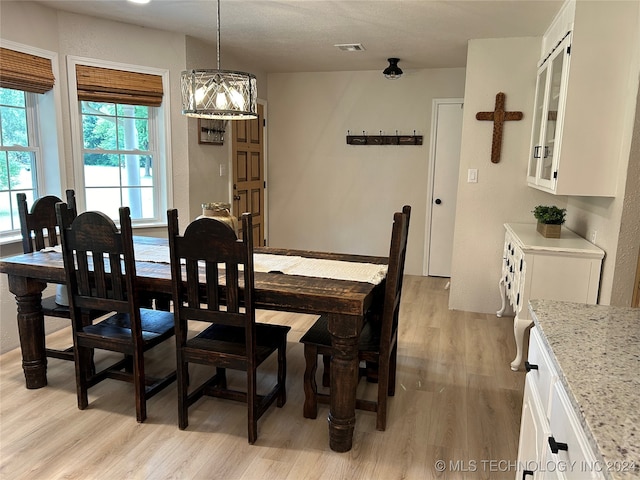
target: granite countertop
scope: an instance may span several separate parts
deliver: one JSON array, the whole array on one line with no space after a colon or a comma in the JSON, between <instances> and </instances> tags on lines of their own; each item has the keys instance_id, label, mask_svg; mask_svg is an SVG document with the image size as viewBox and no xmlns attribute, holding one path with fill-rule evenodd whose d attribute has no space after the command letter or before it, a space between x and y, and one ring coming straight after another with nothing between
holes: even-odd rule
<instances>
[{"instance_id":1,"label":"granite countertop","mask_svg":"<svg viewBox=\"0 0 640 480\"><path fill-rule=\"evenodd\" d=\"M613 479L636 479L640 477L640 308L614 307L545 300L530 300L530 309L534 323L538 327L547 349L587 436L606 477Z\"/></svg>"}]
</instances>

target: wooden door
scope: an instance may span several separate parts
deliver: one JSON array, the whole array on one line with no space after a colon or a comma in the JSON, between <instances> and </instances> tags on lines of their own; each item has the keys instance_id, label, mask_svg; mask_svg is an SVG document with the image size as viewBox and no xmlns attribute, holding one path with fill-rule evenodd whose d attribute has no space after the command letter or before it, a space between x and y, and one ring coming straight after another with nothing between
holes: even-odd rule
<instances>
[{"instance_id":1,"label":"wooden door","mask_svg":"<svg viewBox=\"0 0 640 480\"><path fill-rule=\"evenodd\" d=\"M430 218L428 236L428 254L427 275L432 276L450 277L453 248L453 241L456 207L463 113L463 104L462 99L435 99L433 111L432 145L431 162L432 181L429 211Z\"/></svg>"},{"instance_id":2,"label":"wooden door","mask_svg":"<svg viewBox=\"0 0 640 480\"><path fill-rule=\"evenodd\" d=\"M233 121L233 142L232 146L233 170L233 201L232 210L234 215L239 218L244 212L252 212L253 234L254 246L267 245L264 233L265 209L264 196L265 183L264 164L264 142L263 138L264 116L264 105L258 104L258 118L250 120L238 121ZM240 232L243 236L245 232Z\"/></svg>"}]
</instances>

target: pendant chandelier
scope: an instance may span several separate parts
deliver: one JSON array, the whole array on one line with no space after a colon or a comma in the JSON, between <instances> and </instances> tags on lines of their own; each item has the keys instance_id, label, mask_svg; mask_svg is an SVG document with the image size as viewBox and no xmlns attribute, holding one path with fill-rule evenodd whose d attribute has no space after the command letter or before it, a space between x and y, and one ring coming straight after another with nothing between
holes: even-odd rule
<instances>
[{"instance_id":1,"label":"pendant chandelier","mask_svg":"<svg viewBox=\"0 0 640 480\"><path fill-rule=\"evenodd\" d=\"M220 0L217 0L217 69L197 69L183 71L181 75L182 109L183 114L190 117L227 120L243 120L257 118L257 81L255 75L243 72L220 69Z\"/></svg>"},{"instance_id":2,"label":"pendant chandelier","mask_svg":"<svg viewBox=\"0 0 640 480\"><path fill-rule=\"evenodd\" d=\"M398 66L398 63L400 59L396 58L388 58L389 65L383 72L385 78L393 80L398 79L402 76L403 72Z\"/></svg>"}]
</instances>

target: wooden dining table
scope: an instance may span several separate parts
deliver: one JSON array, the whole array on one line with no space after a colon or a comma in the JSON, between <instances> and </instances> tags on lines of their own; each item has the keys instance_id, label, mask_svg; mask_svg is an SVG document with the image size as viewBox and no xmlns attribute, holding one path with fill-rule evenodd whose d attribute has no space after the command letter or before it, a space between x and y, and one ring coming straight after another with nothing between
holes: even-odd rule
<instances>
[{"instance_id":1,"label":"wooden dining table","mask_svg":"<svg viewBox=\"0 0 640 480\"><path fill-rule=\"evenodd\" d=\"M285 274L275 271L255 272L255 308L314 314L328 315L328 327L335 353L331 359L331 392L330 411L328 419L330 448L335 451L343 452L351 450L355 422L356 389L358 381L358 342L365 314L370 308L381 308L384 281L376 285L368 282ZM55 252L36 252L0 258L0 272L8 275L9 290L15 295L17 304L17 318L22 354L22 364L27 388L35 390L47 385L44 319L41 308L42 293L48 283L64 284L65 278L62 255ZM148 294L167 297L172 293L170 267L169 263L139 260L135 263L139 288ZM384 265L389 259L381 257L260 247L255 249L255 253L261 253ZM134 249L167 249L167 240L154 237L134 237Z\"/></svg>"}]
</instances>

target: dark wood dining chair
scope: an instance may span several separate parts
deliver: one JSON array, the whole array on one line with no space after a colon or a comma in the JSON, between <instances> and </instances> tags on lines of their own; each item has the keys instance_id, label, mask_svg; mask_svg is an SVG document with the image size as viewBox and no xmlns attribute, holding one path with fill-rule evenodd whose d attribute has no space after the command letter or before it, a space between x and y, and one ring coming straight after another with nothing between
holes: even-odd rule
<instances>
[{"instance_id":1,"label":"dark wood dining chair","mask_svg":"<svg viewBox=\"0 0 640 480\"><path fill-rule=\"evenodd\" d=\"M366 367L359 367L358 378L366 377L370 380L374 379L378 382L377 401L356 399L356 408L363 410L376 412L376 429L386 430L387 406L387 397L395 395L398 324L411 206L404 206L402 211L394 214L387 275L385 280L383 304L374 308L367 313L359 341L359 361L365 362ZM329 403L331 395L318 392L316 377L318 355L322 355L324 363L323 386L330 387L329 365L332 352L331 339L328 330L328 318L323 314L301 338L300 342L304 344L304 353L306 365L304 376L304 386L305 398L303 412L305 418L317 418L318 403Z\"/></svg>"},{"instance_id":2,"label":"dark wood dining chair","mask_svg":"<svg viewBox=\"0 0 640 480\"><path fill-rule=\"evenodd\" d=\"M78 408L82 410L88 406L88 389L107 378L126 381L133 384L137 422L142 422L147 418L146 401L176 379L175 370L160 378L150 378L145 372L144 353L174 335L174 318L171 312L141 308L136 271L130 213L128 206L119 208L120 232L109 217L100 212L84 212L74 219L65 204L57 203L56 210L61 236L62 249L68 289L74 343ZM95 373L92 360L93 351L98 349L122 353L125 358ZM94 324L89 317L90 310L99 310L111 312L109 316Z\"/></svg>"},{"instance_id":3,"label":"dark wood dining chair","mask_svg":"<svg viewBox=\"0 0 640 480\"><path fill-rule=\"evenodd\" d=\"M188 427L188 408L204 395L246 402L248 411L248 442L253 445L257 438L257 421L275 400L280 408L286 403L286 351L288 326L255 323L253 245L252 235L244 235L240 241L230 226L213 218L202 218L189 223L183 236L179 236L178 211L173 209L168 211L168 225L176 330L177 376L179 429ZM199 385L189 388L189 363L216 366L215 374ZM257 393L258 367L277 351L277 372L274 383L265 371L263 393ZM246 372L246 391L230 389L227 384L226 368ZM209 326L192 338L186 338L190 321L209 322ZM251 214L245 212L241 219L243 232L252 232Z\"/></svg>"},{"instance_id":4,"label":"dark wood dining chair","mask_svg":"<svg viewBox=\"0 0 640 480\"><path fill-rule=\"evenodd\" d=\"M48 247L54 247L60 244L58 224L55 207L56 203L63 202L58 196L49 195L38 198L33 204L30 211L27 204L26 194L18 192L16 196L21 229L23 252L28 253L37 252ZM41 302L43 315L51 317L70 319L70 311L68 306L56 304L56 296L52 295L42 298ZM45 348L47 357L73 361L74 359L73 347L71 346L63 350ZM66 203L71 219L76 217L76 207L75 194L73 190L66 190ZM106 312L94 311L90 313L94 319Z\"/></svg>"}]
</instances>

